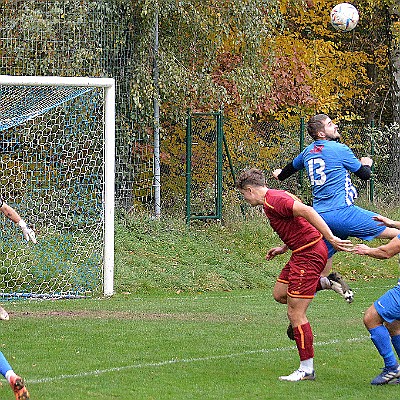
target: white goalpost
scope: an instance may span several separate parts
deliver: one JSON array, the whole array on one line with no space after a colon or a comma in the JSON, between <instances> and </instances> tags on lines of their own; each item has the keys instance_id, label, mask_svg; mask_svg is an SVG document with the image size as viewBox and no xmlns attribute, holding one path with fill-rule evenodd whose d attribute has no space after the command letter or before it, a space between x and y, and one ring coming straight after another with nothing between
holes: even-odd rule
<instances>
[{"instance_id":1,"label":"white goalpost","mask_svg":"<svg viewBox=\"0 0 400 400\"><path fill-rule=\"evenodd\" d=\"M0 298L33 297L45 298L90 296L95 294L112 295L114 290L114 217L115 145L115 79L105 78L27 76L0 76L0 196L18 211L22 217L35 229L38 241L36 245L24 242L19 230L4 217L0 231Z\"/></svg>"}]
</instances>

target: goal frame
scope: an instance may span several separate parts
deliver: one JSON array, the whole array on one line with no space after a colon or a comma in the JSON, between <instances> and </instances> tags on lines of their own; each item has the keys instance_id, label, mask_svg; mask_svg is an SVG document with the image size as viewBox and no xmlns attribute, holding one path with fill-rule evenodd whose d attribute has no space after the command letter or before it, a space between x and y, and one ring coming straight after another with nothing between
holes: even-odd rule
<instances>
[{"instance_id":1,"label":"goal frame","mask_svg":"<svg viewBox=\"0 0 400 400\"><path fill-rule=\"evenodd\" d=\"M104 216L103 227L104 231L103 262L103 292L104 296L112 296L114 293L114 210L115 200L114 196L115 192L115 79L111 78L68 77L44 76L22 76L0 75L0 85L5 86L71 86L104 88L104 175Z\"/></svg>"}]
</instances>

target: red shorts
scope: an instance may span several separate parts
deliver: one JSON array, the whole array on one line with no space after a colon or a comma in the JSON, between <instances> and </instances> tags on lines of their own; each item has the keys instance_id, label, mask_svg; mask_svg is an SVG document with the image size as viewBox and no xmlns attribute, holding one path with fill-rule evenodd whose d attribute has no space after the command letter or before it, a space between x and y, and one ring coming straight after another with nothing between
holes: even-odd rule
<instances>
[{"instance_id":1,"label":"red shorts","mask_svg":"<svg viewBox=\"0 0 400 400\"><path fill-rule=\"evenodd\" d=\"M299 251L293 252L288 262L282 270L277 280L279 282L288 284L287 294L291 297L302 298L313 298L316 290L321 273L325 267L328 257L328 250L324 240L320 239L317 243Z\"/></svg>"}]
</instances>

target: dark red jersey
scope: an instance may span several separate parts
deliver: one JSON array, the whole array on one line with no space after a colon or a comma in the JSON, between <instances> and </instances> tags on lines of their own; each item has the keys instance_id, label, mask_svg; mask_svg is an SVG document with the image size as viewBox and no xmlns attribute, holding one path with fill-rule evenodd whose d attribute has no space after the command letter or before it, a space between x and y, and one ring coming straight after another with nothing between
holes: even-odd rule
<instances>
[{"instance_id":1,"label":"dark red jersey","mask_svg":"<svg viewBox=\"0 0 400 400\"><path fill-rule=\"evenodd\" d=\"M270 222L271 226L285 244L293 251L304 247L318 240L322 237L321 233L303 217L293 217L293 205L295 200L301 201L295 196L288 192L281 190L268 189L264 202L264 211Z\"/></svg>"}]
</instances>

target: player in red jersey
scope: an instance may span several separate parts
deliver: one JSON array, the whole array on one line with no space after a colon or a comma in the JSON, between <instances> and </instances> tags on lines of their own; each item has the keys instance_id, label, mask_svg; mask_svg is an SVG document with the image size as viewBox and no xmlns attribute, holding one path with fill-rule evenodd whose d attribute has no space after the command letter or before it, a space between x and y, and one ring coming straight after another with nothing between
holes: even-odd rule
<instances>
[{"instance_id":1,"label":"player in red jersey","mask_svg":"<svg viewBox=\"0 0 400 400\"><path fill-rule=\"evenodd\" d=\"M285 253L289 248L292 252L291 257L280 273L273 291L273 296L276 301L287 305L287 312L289 320L293 328L294 335L300 358L300 365L298 369L288 376L280 376L280 380L288 381L315 380L313 361L314 354L312 330L306 314L307 309L314 296L315 292L322 289L320 282L320 275L326 264L328 252L323 236L337 250L346 250L352 246L350 240L343 240L333 235L329 227L314 209L304 204L295 196L285 191L271 189L267 187L264 173L260 170L253 168L243 172L239 177L236 183L236 187L251 206L262 206L273 230L277 233L284 243L282 246L271 248L265 257L269 261L277 255Z\"/></svg>"}]
</instances>

